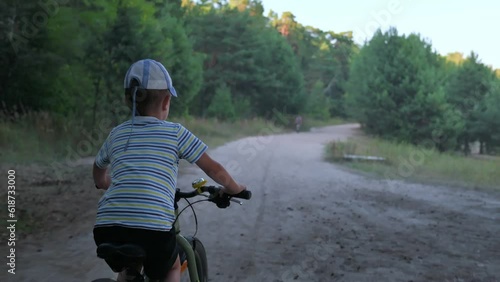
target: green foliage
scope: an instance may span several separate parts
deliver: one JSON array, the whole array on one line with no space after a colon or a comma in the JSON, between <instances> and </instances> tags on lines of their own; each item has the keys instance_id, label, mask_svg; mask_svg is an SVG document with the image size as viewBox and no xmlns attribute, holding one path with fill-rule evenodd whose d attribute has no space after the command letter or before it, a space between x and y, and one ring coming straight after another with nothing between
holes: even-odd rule
<instances>
[{"instance_id":1,"label":"green foliage","mask_svg":"<svg viewBox=\"0 0 500 282\"><path fill-rule=\"evenodd\" d=\"M453 52L455 53L451 53L446 56L446 61L449 62L450 62L456 65L459 65L463 63L465 59L462 53L458 52Z\"/></svg>"},{"instance_id":2,"label":"green foliage","mask_svg":"<svg viewBox=\"0 0 500 282\"><path fill-rule=\"evenodd\" d=\"M247 98L242 97L237 99L233 101L235 116L241 119L246 119L252 117L252 108L250 102L251 101Z\"/></svg>"},{"instance_id":3,"label":"green foliage","mask_svg":"<svg viewBox=\"0 0 500 282\"><path fill-rule=\"evenodd\" d=\"M484 101L487 93L491 90L491 86L494 78L493 72L483 64L479 62L476 54L472 53L458 68L451 76L448 82L446 91L447 95L447 99L454 108L459 111L463 118L465 123L465 128L458 137L460 143L465 153L469 153L469 144L474 141L486 142L490 135L487 131L478 118L485 110L486 105Z\"/></svg>"},{"instance_id":4,"label":"green foliage","mask_svg":"<svg viewBox=\"0 0 500 282\"><path fill-rule=\"evenodd\" d=\"M482 99L489 90L493 76L490 69L478 61L477 54L472 53L462 64L450 79L447 88L448 99L463 115L468 116L474 111L475 107Z\"/></svg>"},{"instance_id":5,"label":"green foliage","mask_svg":"<svg viewBox=\"0 0 500 282\"><path fill-rule=\"evenodd\" d=\"M101 116L114 116L117 122L129 115L116 107L117 103L122 105L123 89L122 83L125 72L132 62L145 58L152 58L162 62L171 72L181 98L172 114L187 112L190 102L198 92L201 85L202 73L201 56L193 52L192 44L184 28L183 11L180 6L180 1L167 3L159 1L136 0L130 1L97 1L78 3L70 2L64 6L56 4L49 9L42 7L42 2L32 0L9 4L13 8L5 10L5 18L12 17L10 24L2 27L12 31L7 33L8 38L22 38L13 46L0 45L2 52L1 61L12 67L0 70L1 88L5 91L0 99L10 109L15 105L21 105L26 108L65 114L76 112L92 124ZM30 22L34 14L47 11L47 22L36 25ZM25 31L32 27L33 37Z\"/></svg>"},{"instance_id":6,"label":"green foliage","mask_svg":"<svg viewBox=\"0 0 500 282\"><path fill-rule=\"evenodd\" d=\"M111 128L104 128L82 129L82 121L73 117L56 116L43 112L28 112L10 116L0 113L0 159L10 166L14 164L30 164L37 163L46 164L50 167L56 167L67 166L71 169L81 157L95 156ZM283 127L272 122L259 118L224 122L214 119L204 119L188 117L172 117L172 122L179 122L194 133L209 146L219 146L229 141L248 136L263 134L280 133L285 131Z\"/></svg>"},{"instance_id":7,"label":"green foliage","mask_svg":"<svg viewBox=\"0 0 500 282\"><path fill-rule=\"evenodd\" d=\"M17 2L10 0L2 3L2 15L6 20L0 22L8 40L0 44L1 56L0 61L10 68L3 68L0 72L2 94L0 100L10 108L16 105L35 110L42 110L65 115L75 113L86 121L86 126L91 126L102 117L111 117L117 122L128 117L128 111L121 102L123 94L122 82L125 71L132 62L145 58L152 58L162 62L170 72L179 95L171 111L172 115L205 115L219 85L225 84L229 87L238 115L271 117L274 109L293 114L304 110L312 93L315 81L324 83L325 94L335 101L333 114L342 115L344 88L348 73L350 56L354 45L348 34L328 32L301 25L290 12L284 13L280 20L263 16L264 7L260 0L230 1L190 1L122 0L71 2L51 7L48 11L46 22L35 24L31 22L34 14L43 10L41 2L32 0ZM33 31L28 36L26 30Z\"/></svg>"},{"instance_id":8,"label":"green foliage","mask_svg":"<svg viewBox=\"0 0 500 282\"><path fill-rule=\"evenodd\" d=\"M0 11L1 21L2 40L0 40L0 63L4 66L0 71L0 99L11 108L15 105L38 109L43 108L52 110L59 93L54 91L51 87L64 61L51 47L45 21L40 21L33 16L41 9L39 1L30 0L26 1L10 1L2 2ZM46 14L47 18L51 16Z\"/></svg>"},{"instance_id":9,"label":"green foliage","mask_svg":"<svg viewBox=\"0 0 500 282\"><path fill-rule=\"evenodd\" d=\"M496 144L495 134L496 124L491 117L496 117L495 102L495 90L490 90L494 76L491 69L480 63L474 53L464 59L462 53L452 53L446 57L442 57L433 52L430 45L417 35L399 36L394 28L384 33L378 31L370 42L366 44L356 56L351 66L347 104L351 115L362 123L368 132L382 137L415 144L433 144L440 151L461 149L466 153L470 152L469 143L479 140L482 154ZM488 95L489 102L485 100Z\"/></svg>"},{"instance_id":10,"label":"green foliage","mask_svg":"<svg viewBox=\"0 0 500 282\"><path fill-rule=\"evenodd\" d=\"M430 45L424 41L417 35L399 36L394 28L385 33L378 31L369 43L362 49L352 64L349 85L349 103L351 115L361 122L369 132L380 136L417 144L431 139L434 131L439 130L438 126L444 123L439 121L443 118L444 101L441 87L443 80L442 62L437 54L432 51Z\"/></svg>"},{"instance_id":11,"label":"green foliage","mask_svg":"<svg viewBox=\"0 0 500 282\"><path fill-rule=\"evenodd\" d=\"M465 126L465 122L460 112L451 105L446 102L445 92L441 88L441 90L433 94L429 97L429 101L435 105L438 114L430 126L431 134L431 144L434 144L437 149L442 152L454 148L458 145L458 138L463 131Z\"/></svg>"},{"instance_id":12,"label":"green foliage","mask_svg":"<svg viewBox=\"0 0 500 282\"><path fill-rule=\"evenodd\" d=\"M235 118L235 111L232 100L231 92L227 85L223 84L217 88L214 96L208 108L207 109L207 113L209 117L213 117L217 118L221 120L229 120Z\"/></svg>"},{"instance_id":13,"label":"green foliage","mask_svg":"<svg viewBox=\"0 0 500 282\"><path fill-rule=\"evenodd\" d=\"M496 79L487 94L485 95L482 111L478 111L475 115L476 120L473 125L473 133L477 135L482 142L483 140L485 148L481 148L488 153L494 153L499 151L500 147L500 79Z\"/></svg>"},{"instance_id":14,"label":"green foliage","mask_svg":"<svg viewBox=\"0 0 500 282\"><path fill-rule=\"evenodd\" d=\"M467 153L470 142L479 141L483 152L494 152L499 147L498 124L498 85L500 70L493 71L480 62L474 52L466 59L460 52L441 56L432 51L432 46L417 35L399 36L394 28L384 33L379 30L365 46L355 46L351 32L326 31L299 23L291 11L279 15L271 11L267 17L263 15L264 7L261 0L175 0L171 1L137 0L55 1L56 5L48 7L45 1L19 1L7 0L0 3L0 30L0 63L5 67L0 70L0 99L10 116L28 109L48 113L55 121L61 117L74 118L79 127L92 128L100 120L106 119L118 123L130 117L130 111L123 102L123 77L130 64L140 59L149 58L162 62L170 72L179 95L172 103L171 117L207 116L230 120L259 117L267 119L301 113L314 120L330 121L332 117L345 118L349 115L359 121L369 133L409 143L433 143L440 151L462 149ZM57 132L65 132L67 125L63 122L56 122ZM46 18L33 17L45 12Z\"/></svg>"},{"instance_id":15,"label":"green foliage","mask_svg":"<svg viewBox=\"0 0 500 282\"><path fill-rule=\"evenodd\" d=\"M311 93L307 104L306 113L310 116L316 119L325 120L330 117L330 98L324 95L324 90L325 88L323 83L321 81L317 81L314 86Z\"/></svg>"},{"instance_id":16,"label":"green foliage","mask_svg":"<svg viewBox=\"0 0 500 282\"><path fill-rule=\"evenodd\" d=\"M412 180L439 183L451 183L458 185L476 187L499 187L500 176L497 172L500 165L500 158L479 159L461 156L451 153L442 153L429 146L417 146L401 142L393 142L377 138L356 138L345 141L335 141L328 144L325 149L327 159L333 161L344 161L343 155L348 154L383 157L386 161L382 162L364 161L354 161L347 163L349 167L381 176L385 179Z\"/></svg>"},{"instance_id":17,"label":"green foliage","mask_svg":"<svg viewBox=\"0 0 500 282\"><path fill-rule=\"evenodd\" d=\"M416 142L431 135L426 132L421 132L432 122L433 116L423 115L426 111L433 112L428 100L430 94L438 90L439 82L436 78L436 70L433 66L437 65L437 59L431 52L428 45L415 35L410 35L409 37L399 36L396 30L392 29L384 34L377 32L370 42L361 51L351 66L350 94L351 112L366 128L369 132L386 137L391 137L409 142Z\"/></svg>"},{"instance_id":18,"label":"green foliage","mask_svg":"<svg viewBox=\"0 0 500 282\"><path fill-rule=\"evenodd\" d=\"M297 58L300 64L301 70L304 76L306 92L310 93L319 79L325 86L325 94L334 101L333 106L330 111L330 115L340 117L346 117L344 103L345 89L349 74L349 67L351 58L356 49L350 32L339 33L335 33L331 31L325 31L309 26L306 27L295 21L295 16L289 12L284 12L280 19L275 13L270 13L271 23L287 40L292 47Z\"/></svg>"},{"instance_id":19,"label":"green foliage","mask_svg":"<svg viewBox=\"0 0 500 282\"><path fill-rule=\"evenodd\" d=\"M158 45L158 49L163 49L164 54L158 60L163 62L165 66L170 72L179 96L175 103L175 107L172 108L172 114L190 113L190 106L201 88L203 77L203 55L194 51L193 43L188 36L185 20L183 15L184 11L180 10L179 4L166 4L161 11L158 24L161 28L161 33L164 38L168 38L167 42ZM172 48L170 51L163 48L166 43L171 44ZM177 17L172 17L169 15L177 15ZM159 2L164 4L164 1Z\"/></svg>"},{"instance_id":20,"label":"green foliage","mask_svg":"<svg viewBox=\"0 0 500 282\"><path fill-rule=\"evenodd\" d=\"M204 106L210 103L214 96L219 85L225 84L230 88L234 100L238 101L245 100L249 102L255 114L261 116L269 116L273 109L286 109L292 112L298 112L304 103L305 97L303 78L291 48L281 36L273 30L266 27L266 19L260 15L253 15L247 10L233 9L231 5L222 5L218 8L211 8L207 10L205 6L193 10L189 16L189 24L196 51L205 54L203 77L204 82L198 96L192 104L194 111L203 115L207 112Z\"/></svg>"}]
</instances>

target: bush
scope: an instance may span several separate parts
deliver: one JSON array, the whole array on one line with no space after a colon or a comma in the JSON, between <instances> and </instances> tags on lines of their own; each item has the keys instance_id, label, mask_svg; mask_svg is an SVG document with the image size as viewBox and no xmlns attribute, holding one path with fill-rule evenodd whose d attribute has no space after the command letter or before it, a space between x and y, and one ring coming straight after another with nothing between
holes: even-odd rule
<instances>
[{"instance_id":1,"label":"bush","mask_svg":"<svg viewBox=\"0 0 500 282\"><path fill-rule=\"evenodd\" d=\"M233 120L235 117L235 109L232 100L231 92L229 88L226 84L223 84L217 88L214 96L207 110L208 117L214 117L224 121L227 120Z\"/></svg>"}]
</instances>

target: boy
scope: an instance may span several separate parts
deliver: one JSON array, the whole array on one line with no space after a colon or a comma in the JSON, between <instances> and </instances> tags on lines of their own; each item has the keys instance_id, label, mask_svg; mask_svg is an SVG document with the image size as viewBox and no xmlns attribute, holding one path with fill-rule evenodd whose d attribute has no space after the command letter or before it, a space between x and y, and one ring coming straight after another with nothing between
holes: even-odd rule
<instances>
[{"instance_id":1,"label":"boy","mask_svg":"<svg viewBox=\"0 0 500 282\"><path fill-rule=\"evenodd\" d=\"M93 176L97 188L107 190L99 202L96 221L94 228L94 238L97 245L107 242L138 244L145 249L147 256L144 266L145 272L150 279L164 281L180 281L180 263L176 248L175 231L172 225L175 219L174 210L174 200L179 160L184 159L199 166L208 176L224 187L223 192L229 194L236 194L246 189L245 186L237 184L221 164L211 159L206 152L208 146L181 125L164 120L168 117L171 97L178 97L168 72L162 64L149 58L132 64L125 77L124 83L126 100L133 112L132 120L126 121L113 129L99 151L93 166ZM124 278L121 272L118 277L118 281ZM107 173L109 165L111 176Z\"/></svg>"}]
</instances>

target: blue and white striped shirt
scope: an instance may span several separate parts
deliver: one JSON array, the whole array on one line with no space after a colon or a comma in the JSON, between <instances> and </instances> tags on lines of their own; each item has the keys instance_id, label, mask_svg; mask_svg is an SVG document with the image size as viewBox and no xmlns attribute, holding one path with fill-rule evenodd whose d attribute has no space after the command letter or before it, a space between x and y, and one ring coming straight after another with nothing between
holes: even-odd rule
<instances>
[{"instance_id":1,"label":"blue and white striped shirt","mask_svg":"<svg viewBox=\"0 0 500 282\"><path fill-rule=\"evenodd\" d=\"M112 184L99 201L95 226L119 226L161 231L166 231L170 230L175 219L174 208L174 202L179 160L184 159L191 163L196 162L207 149L207 145L180 124L162 121L154 117L140 116L135 118L132 132L131 129L131 120L127 121L113 129L99 151L95 161L98 168L105 168L110 164ZM125 146L130 135L130 142L125 152Z\"/></svg>"}]
</instances>

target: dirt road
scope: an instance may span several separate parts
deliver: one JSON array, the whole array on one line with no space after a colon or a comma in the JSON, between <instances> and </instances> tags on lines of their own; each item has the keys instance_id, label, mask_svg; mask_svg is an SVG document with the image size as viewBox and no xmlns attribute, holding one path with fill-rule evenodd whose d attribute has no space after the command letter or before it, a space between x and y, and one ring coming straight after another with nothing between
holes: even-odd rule
<instances>
[{"instance_id":1,"label":"dirt road","mask_svg":"<svg viewBox=\"0 0 500 282\"><path fill-rule=\"evenodd\" d=\"M261 282L298 281L500 281L500 192L470 191L461 188L423 185L399 182L390 182L358 175L322 160L323 145L333 139L342 139L355 133L356 125L346 125L324 128L308 133L278 135L243 139L213 150L211 154L229 168L240 182L247 184L255 197L241 206L233 205L223 211L208 203L202 203L196 206L199 224L198 236L204 243L208 253L211 281L257 281ZM83 207L69 228L64 228L42 238L28 238L20 244L17 273L10 281L56 282L61 281L90 281L96 278L113 276L104 263L96 258L91 232L96 201L81 201L88 206ZM179 187L189 189L189 184L194 178L206 176L195 167L188 167L179 179ZM182 218L183 231L190 233L194 230L191 212L187 210ZM77 185L89 185L86 178ZM74 209L77 204L73 203L68 209Z\"/></svg>"}]
</instances>

